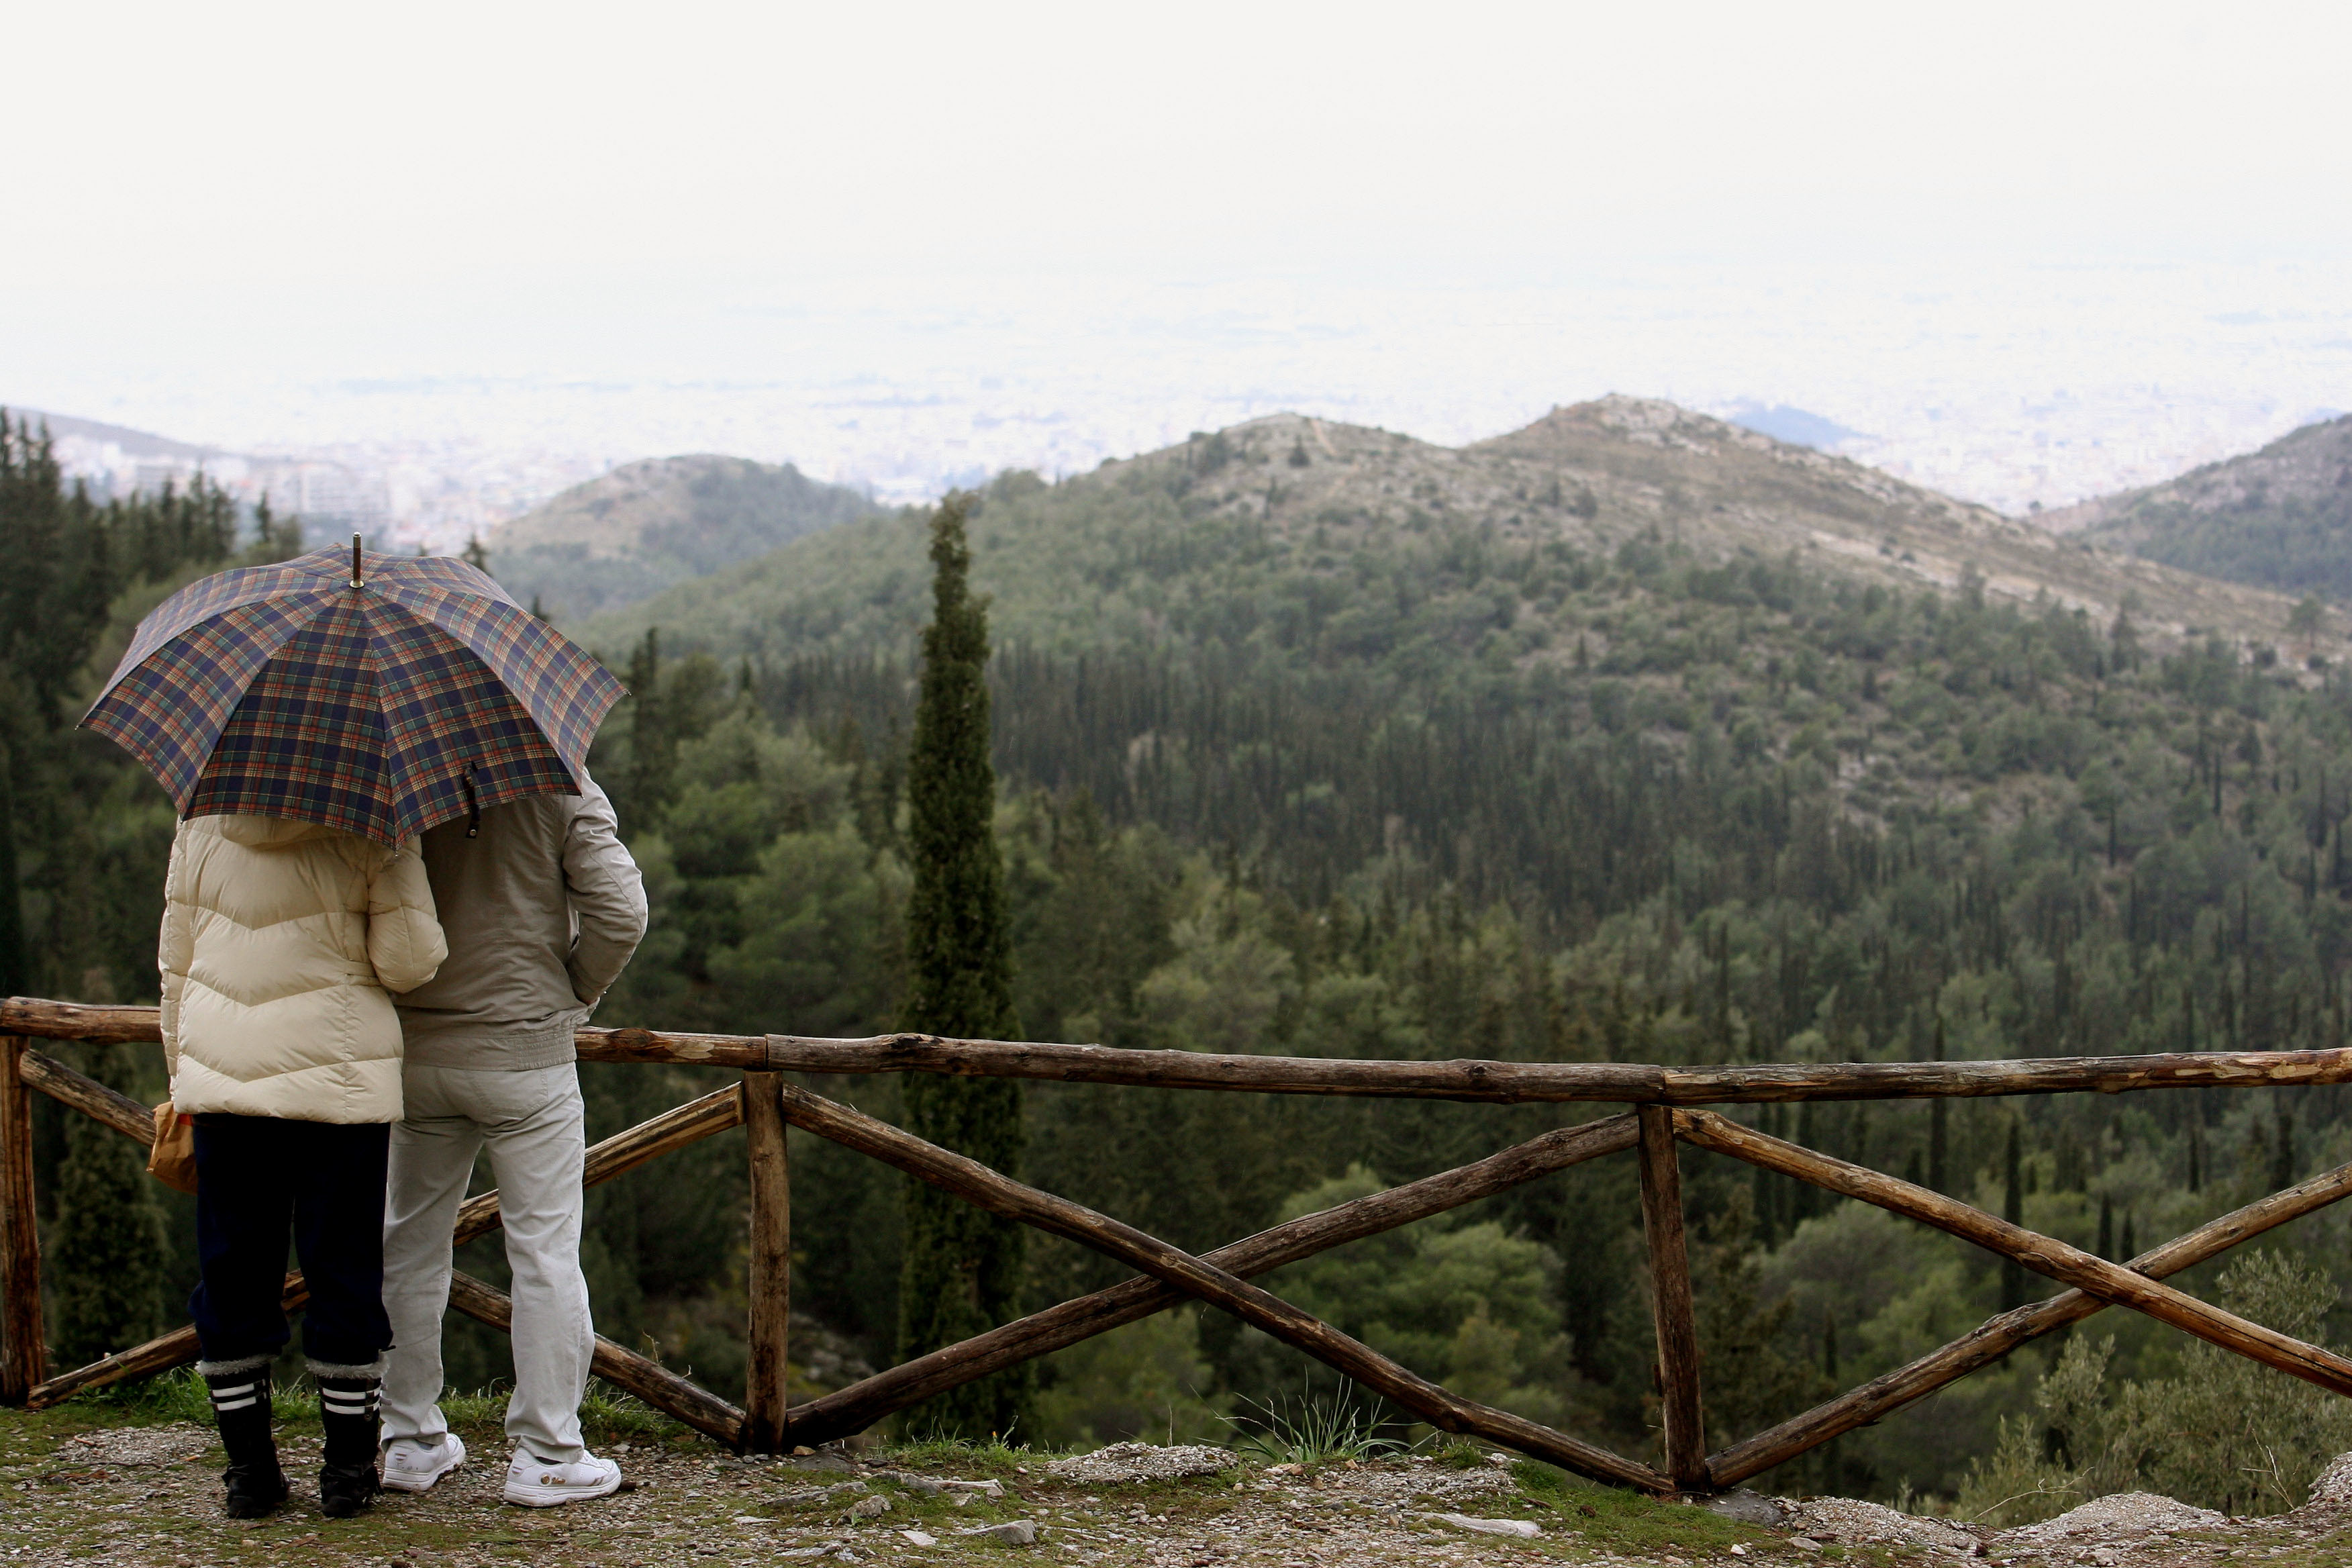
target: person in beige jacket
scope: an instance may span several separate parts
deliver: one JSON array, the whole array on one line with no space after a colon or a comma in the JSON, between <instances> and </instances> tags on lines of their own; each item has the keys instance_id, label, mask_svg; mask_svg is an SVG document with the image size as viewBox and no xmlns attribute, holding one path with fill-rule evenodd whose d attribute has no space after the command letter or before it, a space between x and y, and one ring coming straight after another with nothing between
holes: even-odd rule
<instances>
[{"instance_id":1,"label":"person in beige jacket","mask_svg":"<svg viewBox=\"0 0 2352 1568\"><path fill-rule=\"evenodd\" d=\"M320 1501L333 1518L359 1512L377 1491L378 1387L393 1334L382 1301L382 1244L390 1126L403 1115L403 1033L390 996L431 981L447 954L423 862L414 841L395 849L308 823L252 816L205 816L182 822L172 849L159 952L163 993L162 1032L176 1111L194 1117L200 1281L189 1301L226 1450L228 1513L240 1519L266 1516L288 1495L272 1436L268 1365L291 1336L279 1302L290 1232L310 1293L302 1325L305 1357L320 1386L327 1441Z\"/></svg>"}]
</instances>

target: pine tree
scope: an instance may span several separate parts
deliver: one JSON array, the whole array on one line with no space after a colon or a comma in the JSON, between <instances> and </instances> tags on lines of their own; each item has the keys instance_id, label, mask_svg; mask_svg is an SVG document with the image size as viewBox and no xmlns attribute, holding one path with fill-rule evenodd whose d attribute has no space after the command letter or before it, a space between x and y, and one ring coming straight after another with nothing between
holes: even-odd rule
<instances>
[{"instance_id":1,"label":"pine tree","mask_svg":"<svg viewBox=\"0 0 2352 1568\"><path fill-rule=\"evenodd\" d=\"M21 995L31 991L32 963L24 922L16 842L16 795L14 774L16 749L0 741L0 994Z\"/></svg>"},{"instance_id":2,"label":"pine tree","mask_svg":"<svg viewBox=\"0 0 2352 1568\"><path fill-rule=\"evenodd\" d=\"M2021 1151L2019 1122L2013 1119L2009 1123L2005 1158L2003 1217L2011 1226L2023 1225L2023 1191ZM2005 1312L2023 1305L2027 1299L2028 1282L2025 1269L2015 1261L2005 1259L2000 1267L2001 1307Z\"/></svg>"},{"instance_id":3,"label":"pine tree","mask_svg":"<svg viewBox=\"0 0 2352 1568\"><path fill-rule=\"evenodd\" d=\"M993 833L995 783L991 759L986 606L969 594L965 497L951 494L933 518L934 619L923 635L923 667L907 784L912 883L905 917L909 976L902 1025L909 1030L965 1037L1017 1038L1003 867ZM925 1184L909 1184L900 1302L899 1354L914 1357L1003 1323L1018 1314L1026 1248L1023 1228ZM1016 1080L912 1074L903 1083L908 1130L1009 1174L1015 1173L1024 1142L1022 1097ZM961 1387L935 1399L912 1419L915 1428L969 1437L1012 1433L1024 1421L1033 1383L1025 1365Z\"/></svg>"},{"instance_id":4,"label":"pine tree","mask_svg":"<svg viewBox=\"0 0 2352 1568\"><path fill-rule=\"evenodd\" d=\"M65 1152L58 1173L58 1215L46 1262L53 1290L51 1330L57 1361L62 1367L78 1367L152 1338L162 1328L163 1295L160 1264L166 1252L163 1218L138 1146L88 1117L68 1117ZM110 1088L127 1091L134 1086L129 1048L119 1044L89 1047L89 1074Z\"/></svg>"},{"instance_id":5,"label":"pine tree","mask_svg":"<svg viewBox=\"0 0 2352 1568\"><path fill-rule=\"evenodd\" d=\"M665 723L661 698L661 660L658 628L648 628L641 643L632 650L625 681L630 699L629 759L616 806L623 834L631 837L649 828L658 817L675 777L676 746L671 726Z\"/></svg>"}]
</instances>

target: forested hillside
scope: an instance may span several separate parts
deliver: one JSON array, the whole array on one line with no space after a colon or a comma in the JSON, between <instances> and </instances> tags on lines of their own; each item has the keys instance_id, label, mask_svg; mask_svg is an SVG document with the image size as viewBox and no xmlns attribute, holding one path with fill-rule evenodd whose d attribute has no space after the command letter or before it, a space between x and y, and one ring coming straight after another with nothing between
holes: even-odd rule
<instances>
[{"instance_id":1,"label":"forested hillside","mask_svg":"<svg viewBox=\"0 0 2352 1568\"><path fill-rule=\"evenodd\" d=\"M1460 454L1303 420L1263 421L1057 486L1008 474L980 498L974 575L996 595L995 709L1022 1019L1034 1037L1310 1055L1652 1060L1869 1059L2335 1044L2343 1037L2352 690L2284 643L2289 603L2055 542L1833 460L1700 437L1641 404L1565 411L1524 435ZM862 1033L895 1017L902 865L896 790L922 593L918 518L844 528L597 626L641 695L611 723L600 764L654 878L659 933L607 1016L710 1028ZM1631 1167L1609 1165L1287 1271L1275 1285L1463 1390L1640 1448L1654 1420ZM2118 1257L2352 1149L2330 1093L1768 1109L1762 1123ZM2032 1289L1968 1249L1795 1186L1691 1155L1713 1431L1728 1438L1941 1342ZM1555 1110L1293 1102L1037 1088L1029 1096L1031 1176L1189 1246L1205 1247L1344 1194L1436 1171L1555 1122ZM1779 1488L1964 1494L1987 1507L2067 1462L2027 1355L1770 1479ZM1211 1315L1142 1324L1046 1369L1048 1436L1194 1426L1306 1376L1289 1355ZM855 1158L815 1146L797 1153L802 1305L867 1360L889 1354L894 1184ZM2116 1322L2111 1422L2178 1493L2256 1507L2236 1449L2200 1425L2221 1384L2167 1331ZM654 1184L611 1194L614 1268L646 1291L628 1321L718 1366L730 1318L709 1306L732 1218ZM2232 1282L2248 1310L2334 1313L2343 1225L2322 1217L2284 1234L2290 1257ZM1108 1279L1097 1260L1054 1245L1034 1254L1039 1300ZM2284 1472L2347 1447L2331 1410L2296 1405ZM887 1112L888 1084L834 1086Z\"/></svg>"},{"instance_id":2,"label":"forested hillside","mask_svg":"<svg viewBox=\"0 0 2352 1568\"><path fill-rule=\"evenodd\" d=\"M993 706L1018 1016L1033 1038L1305 1055L1661 1060L1892 1059L2342 1043L2352 917L2342 826L2352 807L2352 707L2335 633L2289 639L2287 599L2062 542L1860 468L1656 405L1615 399L1460 452L1300 418L1262 421L1057 484L1006 474L979 496L971 523L975 585L994 595ZM609 721L593 762L649 874L654 932L598 1021L746 1031L866 1034L900 1016L907 869L901 784L928 578L918 515L848 522L585 627L636 694ZM1655 1420L1632 1165L1612 1161L1281 1272L1269 1284L1461 1391L1644 1452ZM2237 1385L2147 1322L2095 1321L2038 1401L2039 1350L1774 1476L1772 1488L2000 1500L2144 1481L2213 1505L2263 1509L2352 1436L2321 1396ZM2328 1090L1764 1109L1761 1123L2118 1257L2351 1152L2339 1096ZM1948 1339L2041 1286L1945 1239L1696 1152L1686 1157L1712 1433L1735 1437ZM1574 1111L1031 1087L1026 1176L1197 1249L1365 1188L1436 1171L1579 1115ZM595 1191L588 1250L600 1327L726 1388L741 1373L742 1148L721 1138ZM1154 1319L1055 1358L1042 1373L1037 1439L1202 1433L1307 1381L1302 1363L1213 1313ZM794 1143L798 1377L827 1384L892 1355L901 1207L897 1177L828 1145ZM2340 1339L2345 1223L2324 1215L2293 1226L2226 1294L2282 1326ZM154 896L126 860L104 965L37 970L39 986L145 999ZM586 1068L598 1134L708 1087L684 1069ZM169 807L123 763L71 809L151 849L169 833ZM1043 1240L1029 1254L1036 1303L1111 1278L1091 1255ZM450 1369L468 1384L500 1373L499 1343L461 1329ZM893 1116L890 1082L819 1086ZM152 588L113 598L118 628ZM2104 1381L2082 1371L2112 1331ZM465 1266L499 1278L493 1247Z\"/></svg>"},{"instance_id":3,"label":"forested hillside","mask_svg":"<svg viewBox=\"0 0 2352 1568\"><path fill-rule=\"evenodd\" d=\"M740 458L698 455L637 461L565 491L531 511L501 526L486 542L500 581L526 605L537 602L550 616L569 620L630 605L678 583L717 572L803 536L871 512L872 505L856 490L809 479L791 465L768 465Z\"/></svg>"},{"instance_id":4,"label":"forested hillside","mask_svg":"<svg viewBox=\"0 0 2352 1568\"><path fill-rule=\"evenodd\" d=\"M2352 416L2305 426L2254 453L2204 466L2158 486L2094 500L2041 517L2042 524L2076 537L2190 571L2296 595L2315 594L2338 605L2352 603Z\"/></svg>"},{"instance_id":5,"label":"forested hillside","mask_svg":"<svg viewBox=\"0 0 2352 1568\"><path fill-rule=\"evenodd\" d=\"M193 577L232 565L283 559L299 551L299 527L262 511L248 517L210 482L99 504L63 480L46 433L0 413L0 985L6 993L152 1001L163 879L175 824L172 803L139 766L109 742L74 728L101 678L123 654L139 616ZM50 1342L58 1365L72 1366L142 1341L173 1321L194 1275L193 1202L146 1179L138 1150L46 1101L34 1107ZM117 1046L64 1048L81 1068L111 1086L161 1100L163 1076L159 1054Z\"/></svg>"}]
</instances>

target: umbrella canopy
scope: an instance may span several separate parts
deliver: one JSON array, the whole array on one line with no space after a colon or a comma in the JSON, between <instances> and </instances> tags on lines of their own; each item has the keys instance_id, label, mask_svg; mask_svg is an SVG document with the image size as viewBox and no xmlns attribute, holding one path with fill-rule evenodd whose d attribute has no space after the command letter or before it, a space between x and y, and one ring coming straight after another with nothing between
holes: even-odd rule
<instances>
[{"instance_id":1,"label":"umbrella canopy","mask_svg":"<svg viewBox=\"0 0 2352 1568\"><path fill-rule=\"evenodd\" d=\"M148 616L83 724L124 746L163 783L183 816L241 813L310 821L391 844L478 807L537 793L576 794L590 741L624 689L595 659L520 607L485 573L456 558L362 554L356 541L275 564L221 572L182 589Z\"/></svg>"}]
</instances>

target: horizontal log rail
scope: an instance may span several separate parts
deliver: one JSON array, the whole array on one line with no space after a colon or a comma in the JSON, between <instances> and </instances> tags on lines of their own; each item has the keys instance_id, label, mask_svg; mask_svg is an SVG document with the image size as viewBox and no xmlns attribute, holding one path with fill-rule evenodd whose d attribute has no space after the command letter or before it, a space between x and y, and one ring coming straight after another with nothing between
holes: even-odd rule
<instances>
[{"instance_id":1,"label":"horizontal log rail","mask_svg":"<svg viewBox=\"0 0 2352 1568\"><path fill-rule=\"evenodd\" d=\"M1321 1362L1430 1425L1517 1449L1594 1479L1657 1494L1730 1488L1915 1402L2037 1338L2119 1304L2328 1390L2352 1396L2352 1360L2234 1316L2161 1281L2250 1238L2352 1195L2352 1163L2273 1194L2119 1266L1925 1188L1766 1134L1700 1106L1775 1101L2313 1086L2352 1081L2352 1051L2245 1052L1983 1062L1780 1064L1688 1068L1622 1063L1432 1062L1249 1057L897 1035L854 1040L584 1028L575 1041L580 1060L731 1068L746 1077L603 1142L587 1152L584 1183L602 1183L747 1121L747 1093L761 1096L752 1140L751 1339L764 1355L741 1409L651 1358L599 1336L594 1373L719 1442L740 1448L832 1442L961 1384L1191 1300L1214 1307ZM1685 1142L1881 1207L1969 1241L2071 1288L2050 1300L1998 1315L1957 1341L1771 1427L1702 1455L1698 1367L1685 1289L1656 1293L1664 1464L1654 1466L1451 1393L1250 1280L1325 1250L1448 1211L1601 1156L1639 1148L1653 1279L1686 1281L1675 1148ZM937 1073L1149 1088L1518 1103L1621 1102L1637 1110L1558 1129L1469 1164L1296 1219L1197 1257L1103 1214L1020 1182L774 1075ZM782 1391L790 1226L784 1124L844 1145L997 1214L1076 1242L1138 1270L1139 1277L1049 1308L788 1408ZM152 1133L150 1109L26 1047L26 1037L134 1043L158 1039L157 1010L11 998L0 1003L0 1038L16 1065L16 1110L0 1096L0 1168L25 1178L0 1182L0 1396L42 1408L89 1389L194 1359L195 1332L188 1327L55 1377L44 1376L24 1089L36 1090L144 1144ZM451 1284L451 1309L511 1332L512 1302L490 1285L458 1272ZM498 1230L503 1220L495 1191L465 1202L455 1227L459 1245ZM308 1299L301 1276L289 1275L282 1301L292 1311Z\"/></svg>"},{"instance_id":2,"label":"horizontal log rail","mask_svg":"<svg viewBox=\"0 0 2352 1568\"><path fill-rule=\"evenodd\" d=\"M736 1036L583 1027L574 1044L580 1060L719 1067L748 1070L860 1075L918 1072L1162 1089L1434 1100L1497 1104L1587 1102L1687 1106L1741 1103L2126 1092L2167 1089L2306 1087L2352 1082L2352 1049L2221 1052L1978 1061L1866 1062L1677 1067L1621 1062L1554 1063L1478 1060L1419 1061L1229 1055L1075 1045L956 1039L915 1033L839 1040L783 1035ZM160 1041L159 1010L128 1005L93 1006L14 996L0 1003L0 1034L126 1043Z\"/></svg>"}]
</instances>

